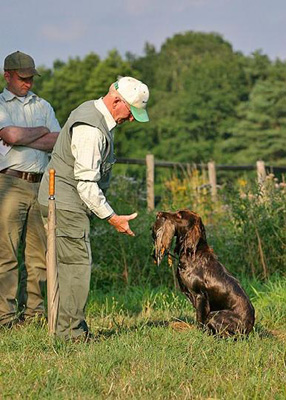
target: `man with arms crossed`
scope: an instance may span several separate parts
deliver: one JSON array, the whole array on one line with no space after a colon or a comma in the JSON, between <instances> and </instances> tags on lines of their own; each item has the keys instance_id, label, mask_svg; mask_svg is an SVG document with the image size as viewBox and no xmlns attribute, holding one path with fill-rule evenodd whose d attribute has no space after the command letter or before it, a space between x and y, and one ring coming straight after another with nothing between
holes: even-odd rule
<instances>
[{"instance_id":1,"label":"man with arms crossed","mask_svg":"<svg viewBox=\"0 0 286 400\"><path fill-rule=\"evenodd\" d=\"M60 128L53 109L49 103L30 91L33 85L33 79L35 75L39 75L35 67L34 59L26 54L18 51L6 56L4 63L4 76L7 86L0 95L0 232L0 326L10 328L21 321L44 315L44 306L42 290L46 280L45 262L46 238L37 199L37 194L41 178L48 161L48 156L47 152L51 151L56 141ZM23 257L25 273L25 278L18 289L19 276L18 271L18 252L21 241L23 245Z\"/></svg>"}]
</instances>

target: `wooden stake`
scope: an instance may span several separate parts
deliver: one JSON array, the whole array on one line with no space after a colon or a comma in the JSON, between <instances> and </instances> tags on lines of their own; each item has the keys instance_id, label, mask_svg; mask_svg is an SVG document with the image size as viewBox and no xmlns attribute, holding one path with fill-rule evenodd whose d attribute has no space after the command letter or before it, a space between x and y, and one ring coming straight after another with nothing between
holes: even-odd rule
<instances>
[{"instance_id":1,"label":"wooden stake","mask_svg":"<svg viewBox=\"0 0 286 400\"><path fill-rule=\"evenodd\" d=\"M208 169L209 181L211 188L211 192L212 200L215 201L216 201L217 197L217 189L216 172L215 162L211 161L209 162L208 163Z\"/></svg>"},{"instance_id":2,"label":"wooden stake","mask_svg":"<svg viewBox=\"0 0 286 400\"><path fill-rule=\"evenodd\" d=\"M58 274L57 269L56 246L56 216L55 193L55 170L51 169L49 172L49 190L48 213L47 247L46 263L47 265L47 303L48 309L48 326L49 334L54 335L55 333L58 310L59 300Z\"/></svg>"},{"instance_id":3,"label":"wooden stake","mask_svg":"<svg viewBox=\"0 0 286 400\"><path fill-rule=\"evenodd\" d=\"M154 169L155 171L154 164L154 155L150 154L146 154L146 171L147 191L147 207L148 211L150 211L154 210L155 206L154 195Z\"/></svg>"}]
</instances>

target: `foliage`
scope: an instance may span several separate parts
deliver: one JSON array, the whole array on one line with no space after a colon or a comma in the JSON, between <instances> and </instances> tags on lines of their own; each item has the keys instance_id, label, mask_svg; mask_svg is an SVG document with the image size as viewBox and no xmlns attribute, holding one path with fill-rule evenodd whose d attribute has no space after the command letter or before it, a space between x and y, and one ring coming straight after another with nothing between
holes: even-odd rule
<instances>
[{"instance_id":1,"label":"foliage","mask_svg":"<svg viewBox=\"0 0 286 400\"><path fill-rule=\"evenodd\" d=\"M2 91L5 86L5 80L3 75L0 75L0 90Z\"/></svg>"},{"instance_id":2,"label":"foliage","mask_svg":"<svg viewBox=\"0 0 286 400\"><path fill-rule=\"evenodd\" d=\"M55 60L52 68L39 67L42 76L35 78L34 91L51 103L62 126L72 110L84 101L103 96L119 75L132 75L148 84L150 88L150 98L148 105L150 121L147 125L135 122L118 127L116 137L116 153L118 157L130 157L144 158L147 152L152 152L157 159L195 163L207 162L213 158L218 164L227 163L253 163L258 159L277 164L285 164L285 138L286 132L285 101L286 63L280 60L272 61L260 51L255 51L250 57L234 51L231 44L218 34L189 31L169 37L157 51L152 43L146 43L144 55L139 57L127 51L124 59L115 48L110 50L105 59L101 59L94 51L82 58L71 58L66 62ZM0 87L4 87L4 80L1 76Z\"/></svg>"},{"instance_id":3,"label":"foliage","mask_svg":"<svg viewBox=\"0 0 286 400\"><path fill-rule=\"evenodd\" d=\"M189 207L200 213L206 226L208 240L218 257L235 276L239 277L254 303L257 319L254 333L246 340L218 340L194 328L194 312L184 297L175 290L173 270L163 263L159 268L153 264L151 229L156 214L146 212L144 183L117 174L107 195L112 207L120 214L139 212L138 217L129 224L137 235L133 238L120 235L104 221L92 219L91 239L94 265L87 313L89 325L98 336L98 342L89 345L58 343L47 337L46 325L40 329L33 325L11 332L2 331L0 342L0 393L5 398L141 398L221 398L285 398L285 308L286 290L285 271L286 221L285 182L279 183L270 175L264 188L247 181L221 188L215 204L211 200L205 175L194 169L170 177L163 183L164 191L158 208L175 209ZM113 49L103 61L94 52L81 59L77 57L66 62L57 59L51 69L41 68L41 78L35 80L35 92L51 102L62 125L72 109L82 102L103 95L118 75L130 74L145 81L150 87L149 113L151 121L147 124L132 123L123 125L116 135L116 156L143 157L150 151L158 158L173 161L206 162L213 158L218 162L253 162L260 159L282 164L285 157L285 97L286 63L281 61L271 62L267 56L257 52L248 57L233 51L232 46L218 34L187 32L166 40L159 52L148 42L143 58L130 54L124 59ZM184 327L179 331L171 328L177 326ZM1 77L0 86L5 86Z\"/></svg>"},{"instance_id":4,"label":"foliage","mask_svg":"<svg viewBox=\"0 0 286 400\"><path fill-rule=\"evenodd\" d=\"M204 221L205 224L211 223L213 220L214 213L218 216L221 210L221 204L219 201L215 203L212 201L209 182L206 169L199 171L196 167L192 167L180 174L173 174L171 178L165 181L164 185L165 187L161 200L161 206L163 209L176 210L184 208L188 208L199 214Z\"/></svg>"},{"instance_id":5,"label":"foliage","mask_svg":"<svg viewBox=\"0 0 286 400\"><path fill-rule=\"evenodd\" d=\"M114 51L110 51L106 59L101 61L94 69L90 71L88 82L86 88L88 96L95 99L102 96L107 92L109 87L111 83L116 81L119 74L123 76L131 74L131 69L129 63L123 60L120 55L116 50L112 50Z\"/></svg>"},{"instance_id":6,"label":"foliage","mask_svg":"<svg viewBox=\"0 0 286 400\"><path fill-rule=\"evenodd\" d=\"M225 214L220 216L222 223L218 226L212 226L212 239L216 251L224 261L230 270L234 271L239 275L246 275L256 277L261 279L265 279L274 274L285 274L286 254L286 186L284 182L278 183L273 175L268 175L264 186L257 187L257 185L244 182L242 187L238 190L225 191L225 201L228 205Z\"/></svg>"},{"instance_id":7,"label":"foliage","mask_svg":"<svg viewBox=\"0 0 286 400\"><path fill-rule=\"evenodd\" d=\"M94 53L90 53L82 60L78 57L69 59L67 63L60 62L56 59L54 66L54 70L49 79L45 80L37 94L46 99L53 105L60 123L63 126L70 112L82 102L94 98L87 95L87 86L91 71L95 68L100 61L98 56Z\"/></svg>"},{"instance_id":8,"label":"foliage","mask_svg":"<svg viewBox=\"0 0 286 400\"><path fill-rule=\"evenodd\" d=\"M92 276L92 287L98 287L102 290L109 290L113 287L123 287L144 284L157 285L164 284L168 285L172 284L172 272L167 270L164 274L154 263L152 256L152 247L151 228L154 218L154 214L148 214L145 208L146 200L145 192L140 184L136 181L123 176L118 176L113 179L111 187L107 194L108 201L117 213L122 214L130 214L134 212L138 212L138 216L135 220L130 222L131 229L137 234L134 238L123 235L119 235L109 224L96 218L92 219L91 226L91 242L94 262Z\"/></svg>"},{"instance_id":9,"label":"foliage","mask_svg":"<svg viewBox=\"0 0 286 400\"><path fill-rule=\"evenodd\" d=\"M253 180L239 179L233 184L220 187L216 201L212 201L208 183L205 179L204 174L195 169L191 173L180 178L175 176L165 182L166 190L162 198L162 209L170 209L189 208L199 213L206 226L209 242L221 261L237 276L250 276L260 279L267 279L270 275L279 274L285 274L286 254L286 185L283 179L280 184L273 174L268 175L263 186L259 186Z\"/></svg>"},{"instance_id":10,"label":"foliage","mask_svg":"<svg viewBox=\"0 0 286 400\"><path fill-rule=\"evenodd\" d=\"M250 277L264 280L275 274L285 274L286 252L286 186L284 182L279 183L274 176L269 175L263 188L257 186L255 182L239 179L236 185L219 187L216 201L213 201L205 174L196 168L171 177L165 181L160 202L156 207L160 210L175 210L187 208L199 213L205 225L209 244L214 250L223 264L237 277ZM175 262L173 269L167 268L167 261L164 268L155 266L152 256L153 246L151 234L151 228L155 219L155 214L146 212L146 194L142 182L119 175L114 178L107 196L110 203L116 212L120 214L129 214L136 211L140 213L138 217L131 222L131 226L136 234L135 238L119 235L112 227L96 218L92 221L92 244L94 265L92 285L108 291L113 287L123 287L144 284L155 287L161 284L172 288L174 284L174 274Z\"/></svg>"},{"instance_id":11,"label":"foliage","mask_svg":"<svg viewBox=\"0 0 286 400\"><path fill-rule=\"evenodd\" d=\"M152 71L152 84L150 110L151 124L135 129L135 134L129 137L132 141L129 146L138 157L142 150L152 151L157 158L197 162L208 160L212 155L215 148L214 143L222 136L234 117L235 107L248 93L240 54L233 52L231 46L218 35L188 32L185 34L175 35L172 39L168 39L161 49L160 53L153 53L152 59L147 54L149 60L148 71ZM145 74L142 70L142 76L146 78L147 84L151 73ZM143 145L135 146L137 142ZM140 59L144 64L145 59Z\"/></svg>"},{"instance_id":12,"label":"foliage","mask_svg":"<svg viewBox=\"0 0 286 400\"><path fill-rule=\"evenodd\" d=\"M285 87L286 81L286 75L281 79L275 79L272 77L265 80L258 80L251 93L248 101L241 103L238 109L238 115L239 119L233 127L231 138L225 141L222 147L227 155L227 159L239 164L251 163L255 163L258 153L262 156L264 161L285 165L286 149L285 150L286 134L286 91Z\"/></svg>"}]
</instances>

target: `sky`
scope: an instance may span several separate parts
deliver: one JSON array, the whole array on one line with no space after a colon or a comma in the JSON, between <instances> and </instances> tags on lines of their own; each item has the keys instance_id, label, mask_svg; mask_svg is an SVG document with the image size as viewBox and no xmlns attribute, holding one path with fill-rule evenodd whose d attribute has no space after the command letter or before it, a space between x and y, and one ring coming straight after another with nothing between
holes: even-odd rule
<instances>
[{"instance_id":1,"label":"sky","mask_svg":"<svg viewBox=\"0 0 286 400\"><path fill-rule=\"evenodd\" d=\"M0 65L2 69L4 59L7 55L17 50L27 53L34 58L37 66L52 67L55 60L59 59L65 62L70 58L83 57L93 51L104 60L110 50L117 49L123 57L128 51L138 56L143 55L145 43L149 42L159 51L162 44L176 34L188 31L215 32L220 34L232 45L234 50L248 55L259 49L272 60L279 59L286 60L286 0L44 0L1 0L0 13L1 17L0 30Z\"/></svg>"}]
</instances>

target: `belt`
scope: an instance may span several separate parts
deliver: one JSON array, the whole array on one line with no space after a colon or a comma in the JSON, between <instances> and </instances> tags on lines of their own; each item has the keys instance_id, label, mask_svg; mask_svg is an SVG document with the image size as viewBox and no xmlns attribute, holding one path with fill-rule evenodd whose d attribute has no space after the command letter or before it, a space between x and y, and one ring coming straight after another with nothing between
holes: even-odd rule
<instances>
[{"instance_id":1,"label":"belt","mask_svg":"<svg viewBox=\"0 0 286 400\"><path fill-rule=\"evenodd\" d=\"M20 178L27 181L31 183L35 183L40 182L43 175L44 174L38 173L24 172L7 168L8 169L1 170L0 173Z\"/></svg>"}]
</instances>

